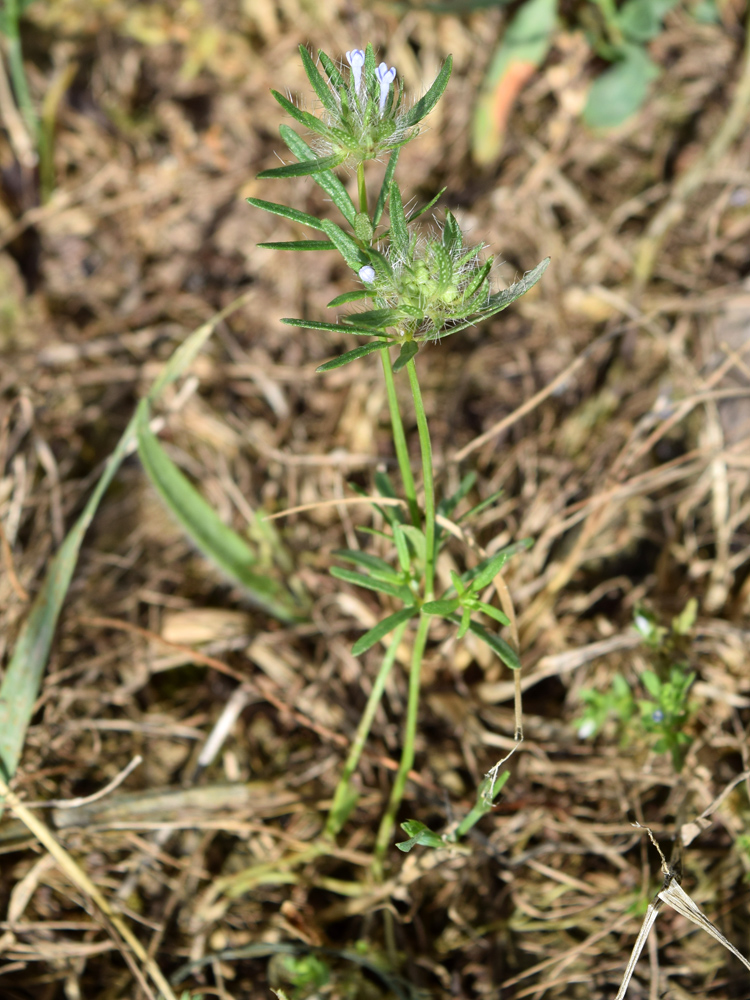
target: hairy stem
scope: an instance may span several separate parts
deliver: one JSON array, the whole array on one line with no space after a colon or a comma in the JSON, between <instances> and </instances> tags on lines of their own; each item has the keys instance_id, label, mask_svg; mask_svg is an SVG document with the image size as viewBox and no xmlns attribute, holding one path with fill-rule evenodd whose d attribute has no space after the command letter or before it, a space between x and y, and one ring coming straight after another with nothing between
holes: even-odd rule
<instances>
[{"instance_id":1,"label":"hairy stem","mask_svg":"<svg viewBox=\"0 0 750 1000\"><path fill-rule=\"evenodd\" d=\"M407 369L414 402L422 460L425 498L424 502L425 522L425 545L424 600L429 602L433 597L435 562L435 499L431 444L428 425L416 371L414 358L408 362Z\"/></svg>"},{"instance_id":2,"label":"hairy stem","mask_svg":"<svg viewBox=\"0 0 750 1000\"><path fill-rule=\"evenodd\" d=\"M397 813L403 797L408 776L414 760L420 689L421 666L430 624L430 616L421 615L412 651L409 679L408 700L402 754L386 811L381 821L376 841L373 863L373 873L378 880L382 879L384 857L390 843Z\"/></svg>"},{"instance_id":3,"label":"hairy stem","mask_svg":"<svg viewBox=\"0 0 750 1000\"><path fill-rule=\"evenodd\" d=\"M418 527L421 521L419 508L416 497L416 488L411 468L407 445L396 392L394 375L388 350L379 351L382 363L390 413L394 444L410 515L413 524Z\"/></svg>"},{"instance_id":4,"label":"hairy stem","mask_svg":"<svg viewBox=\"0 0 750 1000\"><path fill-rule=\"evenodd\" d=\"M332 838L341 830L351 808L350 797L349 780L356 769L375 714L383 695L385 684L395 660L398 647L403 637L407 623L403 622L394 632L390 644L382 661L364 712L361 719L335 792L325 829L325 834Z\"/></svg>"}]
</instances>

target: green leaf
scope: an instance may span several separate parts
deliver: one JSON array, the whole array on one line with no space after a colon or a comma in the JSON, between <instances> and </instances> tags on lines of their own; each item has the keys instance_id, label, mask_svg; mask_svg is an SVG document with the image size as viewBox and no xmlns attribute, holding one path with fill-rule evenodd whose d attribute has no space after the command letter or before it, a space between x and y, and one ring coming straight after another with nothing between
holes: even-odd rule
<instances>
[{"instance_id":1,"label":"green leaf","mask_svg":"<svg viewBox=\"0 0 750 1000\"><path fill-rule=\"evenodd\" d=\"M171 513L201 552L235 582L239 583L255 602L283 621L295 620L294 601L281 585L265 574L258 574L249 568L257 561L257 557L241 536L222 522L212 507L208 504L171 460L150 429L148 401L143 400L139 405L136 417L136 428L139 456L148 477Z\"/></svg>"},{"instance_id":2,"label":"green leaf","mask_svg":"<svg viewBox=\"0 0 750 1000\"><path fill-rule=\"evenodd\" d=\"M531 544L531 539L525 539L517 543L508 546L482 563L468 575L464 577L465 582L470 583L470 590L474 593L479 592L491 583L497 574L513 555L522 550L528 549Z\"/></svg>"},{"instance_id":3,"label":"green leaf","mask_svg":"<svg viewBox=\"0 0 750 1000\"><path fill-rule=\"evenodd\" d=\"M376 343L367 344L346 353L318 367L315 372L321 373L335 369L367 355L377 350L383 350L388 346L387 343L375 342Z\"/></svg>"},{"instance_id":4,"label":"green leaf","mask_svg":"<svg viewBox=\"0 0 750 1000\"><path fill-rule=\"evenodd\" d=\"M506 615L501 611L493 606L481 601L477 601L477 609L480 610L503 626L510 626L510 621Z\"/></svg>"},{"instance_id":5,"label":"green leaf","mask_svg":"<svg viewBox=\"0 0 750 1000\"><path fill-rule=\"evenodd\" d=\"M354 326L346 325L343 321L338 323L332 323L294 318L284 318L280 321L286 325L294 326L304 329L322 330L337 333L344 333L359 336L386 336L380 331L365 327L359 328Z\"/></svg>"},{"instance_id":6,"label":"green leaf","mask_svg":"<svg viewBox=\"0 0 750 1000\"><path fill-rule=\"evenodd\" d=\"M431 209L443 195L447 188L444 187L427 203L423 206L409 215L407 220L409 223L420 217Z\"/></svg>"},{"instance_id":7,"label":"green leaf","mask_svg":"<svg viewBox=\"0 0 750 1000\"><path fill-rule=\"evenodd\" d=\"M354 571L334 566L330 568L330 574L336 578L341 579L363 588L384 593L399 599L405 603L413 601L413 596L410 590L402 585L395 585Z\"/></svg>"},{"instance_id":8,"label":"green leaf","mask_svg":"<svg viewBox=\"0 0 750 1000\"><path fill-rule=\"evenodd\" d=\"M271 89L271 94L282 107L296 120L312 131L328 139L331 134L330 128L320 119L296 106L293 102L277 91Z\"/></svg>"},{"instance_id":9,"label":"green leaf","mask_svg":"<svg viewBox=\"0 0 750 1000\"><path fill-rule=\"evenodd\" d=\"M407 341L402 346L399 355L393 363L393 371L398 372L408 364L416 355L419 349L419 345L414 341Z\"/></svg>"},{"instance_id":10,"label":"green leaf","mask_svg":"<svg viewBox=\"0 0 750 1000\"><path fill-rule=\"evenodd\" d=\"M398 257L406 259L409 253L409 237L400 190L397 183L393 181L391 185L389 203L391 243L395 250Z\"/></svg>"},{"instance_id":11,"label":"green leaf","mask_svg":"<svg viewBox=\"0 0 750 1000\"><path fill-rule=\"evenodd\" d=\"M386 561L370 553L349 549L335 551L334 556L343 560L359 565L368 570L371 575L382 580L398 583L400 579L398 572Z\"/></svg>"},{"instance_id":12,"label":"green leaf","mask_svg":"<svg viewBox=\"0 0 750 1000\"><path fill-rule=\"evenodd\" d=\"M329 171L340 165L346 157L346 153L341 153L322 158L317 158L285 165L281 167L265 170L258 174L258 179L278 179L291 178L316 174Z\"/></svg>"},{"instance_id":13,"label":"green leaf","mask_svg":"<svg viewBox=\"0 0 750 1000\"><path fill-rule=\"evenodd\" d=\"M331 83L339 92L346 89L346 84L343 78L335 64L323 50L319 50L318 56L323 67Z\"/></svg>"},{"instance_id":14,"label":"green leaf","mask_svg":"<svg viewBox=\"0 0 750 1000\"><path fill-rule=\"evenodd\" d=\"M426 541L425 536L421 529L411 524L406 523L402 525L401 529L408 540L418 561L424 564L426 549Z\"/></svg>"},{"instance_id":15,"label":"green leaf","mask_svg":"<svg viewBox=\"0 0 750 1000\"><path fill-rule=\"evenodd\" d=\"M312 174L312 178L331 198L333 202L350 225L353 225L357 209L343 184L331 171ZM281 125L279 130L282 138L291 152L301 161L309 161L316 160L317 156L314 151L293 129L286 125Z\"/></svg>"},{"instance_id":16,"label":"green leaf","mask_svg":"<svg viewBox=\"0 0 750 1000\"><path fill-rule=\"evenodd\" d=\"M258 244L258 248L265 249L291 251L315 251L330 250L334 248L334 244L326 240L307 240L303 241L289 241L267 242Z\"/></svg>"},{"instance_id":17,"label":"green leaf","mask_svg":"<svg viewBox=\"0 0 750 1000\"><path fill-rule=\"evenodd\" d=\"M453 214L448 210L446 212L442 238L443 245L449 253L463 247L463 236L460 228Z\"/></svg>"},{"instance_id":18,"label":"green leaf","mask_svg":"<svg viewBox=\"0 0 750 1000\"><path fill-rule=\"evenodd\" d=\"M458 518L458 523L472 518L491 505L504 494L504 490L501 488L490 495ZM528 540L530 545L532 540Z\"/></svg>"},{"instance_id":19,"label":"green leaf","mask_svg":"<svg viewBox=\"0 0 750 1000\"><path fill-rule=\"evenodd\" d=\"M464 475L457 490L449 497L444 497L438 504L438 513L449 518L459 503L469 492L473 487L476 482L477 477L476 473L472 471Z\"/></svg>"},{"instance_id":20,"label":"green leaf","mask_svg":"<svg viewBox=\"0 0 750 1000\"><path fill-rule=\"evenodd\" d=\"M318 229L322 229L321 223L316 217L284 205L271 202L256 198L249 197L245 200L251 205L301 224Z\"/></svg>"},{"instance_id":21,"label":"green leaf","mask_svg":"<svg viewBox=\"0 0 750 1000\"><path fill-rule=\"evenodd\" d=\"M373 217L373 225L377 226L382 217L397 164L400 149L396 148L390 153L388 163L384 175L375 210Z\"/></svg>"},{"instance_id":22,"label":"green leaf","mask_svg":"<svg viewBox=\"0 0 750 1000\"><path fill-rule=\"evenodd\" d=\"M644 50L638 46L626 46L624 58L606 70L592 83L583 113L583 120L589 127L597 129L608 129L619 125L640 109L646 98L650 84L659 74L659 69Z\"/></svg>"},{"instance_id":23,"label":"green leaf","mask_svg":"<svg viewBox=\"0 0 750 1000\"><path fill-rule=\"evenodd\" d=\"M416 820L407 820L401 824L401 828L410 838L406 841L396 843L397 848L407 854L411 849L417 845L440 849L446 847L445 841L437 834L432 831L424 824Z\"/></svg>"},{"instance_id":24,"label":"green leaf","mask_svg":"<svg viewBox=\"0 0 750 1000\"><path fill-rule=\"evenodd\" d=\"M521 670L521 664L517 655L510 645L498 636L490 632L479 623L472 620L468 629L493 650L496 654L510 669L517 670Z\"/></svg>"},{"instance_id":25,"label":"green leaf","mask_svg":"<svg viewBox=\"0 0 750 1000\"><path fill-rule=\"evenodd\" d=\"M511 772L505 771L495 779L493 790L492 802L486 801L492 782L489 777L485 777L478 788L476 804L460 823L455 833L455 839L462 837L485 815L492 811L492 805L509 778Z\"/></svg>"},{"instance_id":26,"label":"green leaf","mask_svg":"<svg viewBox=\"0 0 750 1000\"><path fill-rule=\"evenodd\" d=\"M657 675L653 672L649 670L644 670L640 676L641 681L648 692L653 697L658 699L662 689L662 684Z\"/></svg>"},{"instance_id":27,"label":"green leaf","mask_svg":"<svg viewBox=\"0 0 750 1000\"><path fill-rule=\"evenodd\" d=\"M459 629L456 638L460 640L464 637L470 626L471 622L471 608L465 607L462 611Z\"/></svg>"},{"instance_id":28,"label":"green leaf","mask_svg":"<svg viewBox=\"0 0 750 1000\"><path fill-rule=\"evenodd\" d=\"M441 339L461 330L474 325L492 316L506 308L524 294L537 283L550 263L550 258L545 258L532 270L528 272L518 281L503 291L491 296L486 307L480 310L465 322L450 326L448 329L438 332L437 339Z\"/></svg>"},{"instance_id":29,"label":"green leaf","mask_svg":"<svg viewBox=\"0 0 750 1000\"><path fill-rule=\"evenodd\" d=\"M677 0L627 0L618 11L616 21L622 33L631 41L637 43L645 43L658 36L662 29L662 21L665 15L675 4Z\"/></svg>"},{"instance_id":30,"label":"green leaf","mask_svg":"<svg viewBox=\"0 0 750 1000\"><path fill-rule=\"evenodd\" d=\"M453 614L459 607L459 600L456 598L452 599L441 599L427 602L422 605L422 611L428 615L449 616Z\"/></svg>"},{"instance_id":31,"label":"green leaf","mask_svg":"<svg viewBox=\"0 0 750 1000\"><path fill-rule=\"evenodd\" d=\"M401 128L408 128L420 122L430 112L442 95L448 83L452 69L452 56L448 56L436 79L423 97L415 103L411 109L401 119Z\"/></svg>"},{"instance_id":32,"label":"green leaf","mask_svg":"<svg viewBox=\"0 0 750 1000\"><path fill-rule=\"evenodd\" d=\"M393 535L399 563L403 572L408 574L411 562L410 554L405 534L402 527L399 523L393 522L392 525Z\"/></svg>"},{"instance_id":33,"label":"green leaf","mask_svg":"<svg viewBox=\"0 0 750 1000\"><path fill-rule=\"evenodd\" d=\"M352 654L356 656L365 652L400 624L419 614L419 607L412 605L396 612L381 621L357 640L352 649Z\"/></svg>"},{"instance_id":34,"label":"green leaf","mask_svg":"<svg viewBox=\"0 0 750 1000\"><path fill-rule=\"evenodd\" d=\"M360 290L344 293L331 300L327 305L328 308L335 308L349 303L366 299L370 294L367 289Z\"/></svg>"},{"instance_id":35,"label":"green leaf","mask_svg":"<svg viewBox=\"0 0 750 1000\"><path fill-rule=\"evenodd\" d=\"M361 267L367 263L367 258L359 244L340 227L330 220L321 220L321 226L346 262L354 271L358 271Z\"/></svg>"},{"instance_id":36,"label":"green leaf","mask_svg":"<svg viewBox=\"0 0 750 1000\"><path fill-rule=\"evenodd\" d=\"M325 108L334 116L338 116L340 110L338 102L318 70L310 54L305 45L300 45L299 49L305 71L308 78L319 99Z\"/></svg>"}]
</instances>

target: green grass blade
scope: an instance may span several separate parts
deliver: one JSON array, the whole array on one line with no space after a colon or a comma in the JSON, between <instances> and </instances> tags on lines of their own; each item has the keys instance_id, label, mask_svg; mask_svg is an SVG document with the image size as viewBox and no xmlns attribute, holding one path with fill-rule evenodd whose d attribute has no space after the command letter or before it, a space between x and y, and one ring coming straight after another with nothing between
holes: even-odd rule
<instances>
[{"instance_id":1,"label":"green grass blade","mask_svg":"<svg viewBox=\"0 0 750 1000\"><path fill-rule=\"evenodd\" d=\"M257 560L254 552L241 536L222 522L214 510L197 491L169 457L150 428L148 403L144 399L139 406L136 418L136 429L139 455L147 476L169 510L201 552L235 582L239 583L254 601L280 620L288 622L296 618L294 601L283 587L266 573L260 575L250 568Z\"/></svg>"},{"instance_id":2,"label":"green grass blade","mask_svg":"<svg viewBox=\"0 0 750 1000\"><path fill-rule=\"evenodd\" d=\"M0 766L7 782L15 773L46 665L58 619L76 566L81 544L101 500L125 457L134 449L136 441L135 418L133 416L107 463L100 478L84 509L51 562L44 580L18 638L0 689ZM155 398L187 369L220 322L240 307L253 293L245 293L192 333L174 353L152 387L150 397Z\"/></svg>"}]
</instances>

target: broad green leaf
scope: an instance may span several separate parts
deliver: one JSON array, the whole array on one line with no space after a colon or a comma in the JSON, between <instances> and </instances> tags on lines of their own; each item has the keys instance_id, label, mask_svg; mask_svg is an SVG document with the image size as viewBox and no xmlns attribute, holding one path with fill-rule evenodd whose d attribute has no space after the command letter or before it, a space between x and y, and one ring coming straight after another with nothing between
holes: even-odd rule
<instances>
[{"instance_id":1,"label":"broad green leaf","mask_svg":"<svg viewBox=\"0 0 750 1000\"><path fill-rule=\"evenodd\" d=\"M385 349L388 345L385 343L376 343L367 344L346 353L318 367L315 372L321 373L333 370L376 351Z\"/></svg>"},{"instance_id":2,"label":"broad green leaf","mask_svg":"<svg viewBox=\"0 0 750 1000\"><path fill-rule=\"evenodd\" d=\"M313 228L322 229L321 223L316 217L281 204L266 201L258 198L248 197L246 200L249 204L269 212Z\"/></svg>"},{"instance_id":3,"label":"broad green leaf","mask_svg":"<svg viewBox=\"0 0 750 1000\"><path fill-rule=\"evenodd\" d=\"M445 848L446 844L444 840L437 834L432 831L424 824L416 820L407 820L401 824L401 829L409 836L408 840L396 843L397 848L406 854L417 845L430 847L439 849Z\"/></svg>"},{"instance_id":4,"label":"broad green leaf","mask_svg":"<svg viewBox=\"0 0 750 1000\"><path fill-rule=\"evenodd\" d=\"M448 56L437 77L424 96L417 101L410 110L401 119L402 128L408 128L416 124L426 117L443 94L449 80L452 69L452 56Z\"/></svg>"},{"instance_id":5,"label":"broad green leaf","mask_svg":"<svg viewBox=\"0 0 750 1000\"><path fill-rule=\"evenodd\" d=\"M82 542L102 499L123 461L134 449L136 441L136 419L133 415L114 451L107 461L103 472L83 510L52 560L26 620L22 626L0 687L0 767L6 780L10 780L15 773L48 658L57 622L75 570ZM249 299L245 293L193 332L173 354L155 381L149 397L156 400L167 385L172 383L186 371L221 321L234 312Z\"/></svg>"},{"instance_id":6,"label":"broad green leaf","mask_svg":"<svg viewBox=\"0 0 750 1000\"><path fill-rule=\"evenodd\" d=\"M299 49L305 71L308 78L323 106L333 115L338 115L339 111L339 105L335 97L327 84L319 72L305 45L300 45Z\"/></svg>"},{"instance_id":7,"label":"broad green leaf","mask_svg":"<svg viewBox=\"0 0 750 1000\"><path fill-rule=\"evenodd\" d=\"M294 318L284 318L280 321L286 325L294 326L304 329L322 330L337 333L345 333L360 336L386 336L381 331L364 327L360 328L353 326L345 325L343 321L338 323L329 323L322 321L317 321Z\"/></svg>"},{"instance_id":8,"label":"broad green leaf","mask_svg":"<svg viewBox=\"0 0 750 1000\"><path fill-rule=\"evenodd\" d=\"M397 163L400 149L396 148L390 153L388 163L384 175L375 210L373 217L373 223L376 227L381 220L390 189Z\"/></svg>"},{"instance_id":9,"label":"broad green leaf","mask_svg":"<svg viewBox=\"0 0 750 1000\"><path fill-rule=\"evenodd\" d=\"M303 252L312 251L322 251L334 249L334 244L326 240L306 240L304 241L289 241L267 242L258 244L259 249L264 249Z\"/></svg>"},{"instance_id":10,"label":"broad green leaf","mask_svg":"<svg viewBox=\"0 0 750 1000\"><path fill-rule=\"evenodd\" d=\"M644 670L640 676L641 681L648 692L650 694L655 698L659 698L662 688L662 683L654 672L649 670Z\"/></svg>"},{"instance_id":11,"label":"broad green leaf","mask_svg":"<svg viewBox=\"0 0 750 1000\"><path fill-rule=\"evenodd\" d=\"M322 158L317 158L285 165L281 167L265 170L258 174L258 179L281 179L312 175L330 171L341 164L345 158L345 154L336 154Z\"/></svg>"},{"instance_id":12,"label":"broad green leaf","mask_svg":"<svg viewBox=\"0 0 750 1000\"><path fill-rule=\"evenodd\" d=\"M419 345L414 341L408 341L403 344L400 352L393 364L393 371L398 372L408 364L416 355L419 349Z\"/></svg>"},{"instance_id":13,"label":"broad green leaf","mask_svg":"<svg viewBox=\"0 0 750 1000\"><path fill-rule=\"evenodd\" d=\"M352 649L353 656L359 655L365 652L386 635L393 630L400 624L419 614L419 608L412 604L412 606L401 609L381 621L357 640Z\"/></svg>"},{"instance_id":14,"label":"broad green leaf","mask_svg":"<svg viewBox=\"0 0 750 1000\"><path fill-rule=\"evenodd\" d=\"M617 24L624 35L631 41L637 43L645 43L655 38L662 31L662 19L675 4L677 0L627 0L618 11L617 18Z\"/></svg>"},{"instance_id":15,"label":"broad green leaf","mask_svg":"<svg viewBox=\"0 0 750 1000\"><path fill-rule=\"evenodd\" d=\"M397 586L382 580L378 580L369 576L339 567L334 566L330 568L330 574L336 578L341 579L363 588L387 594L399 599L405 603L413 602L413 596L409 589L403 585Z\"/></svg>"},{"instance_id":16,"label":"broad green leaf","mask_svg":"<svg viewBox=\"0 0 750 1000\"><path fill-rule=\"evenodd\" d=\"M503 663L513 670L521 670L521 665L520 660L515 652L509 644L495 634L490 632L479 623L472 620L468 629L493 650Z\"/></svg>"},{"instance_id":17,"label":"broad green leaf","mask_svg":"<svg viewBox=\"0 0 750 1000\"><path fill-rule=\"evenodd\" d=\"M557 0L528 0L520 6L504 32L502 39L493 57L480 93L476 101L472 122L472 154L476 164L485 165L496 160L502 148L508 120L518 94L546 58L553 38L557 20Z\"/></svg>"},{"instance_id":18,"label":"broad green leaf","mask_svg":"<svg viewBox=\"0 0 750 1000\"><path fill-rule=\"evenodd\" d=\"M357 209L343 184L331 171L311 175L313 180L329 195L336 206L350 225L353 225ZM281 125L279 130L283 140L291 152L301 161L317 160L317 156L314 151L293 129L286 125Z\"/></svg>"},{"instance_id":19,"label":"broad green leaf","mask_svg":"<svg viewBox=\"0 0 750 1000\"><path fill-rule=\"evenodd\" d=\"M266 574L256 573L250 568L258 559L242 537L222 522L214 510L197 491L169 457L149 427L149 412L147 400L143 400L139 406L136 417L136 428L139 456L148 477L171 513L201 552L235 582L240 584L253 600L282 621L292 621L300 615L291 596L281 585Z\"/></svg>"},{"instance_id":20,"label":"broad green leaf","mask_svg":"<svg viewBox=\"0 0 750 1000\"><path fill-rule=\"evenodd\" d=\"M589 127L597 129L608 129L619 125L639 110L646 98L651 83L659 74L659 69L647 54L646 50L638 46L631 45L626 47L626 54L624 58L606 70L592 83L583 113L583 120Z\"/></svg>"}]
</instances>

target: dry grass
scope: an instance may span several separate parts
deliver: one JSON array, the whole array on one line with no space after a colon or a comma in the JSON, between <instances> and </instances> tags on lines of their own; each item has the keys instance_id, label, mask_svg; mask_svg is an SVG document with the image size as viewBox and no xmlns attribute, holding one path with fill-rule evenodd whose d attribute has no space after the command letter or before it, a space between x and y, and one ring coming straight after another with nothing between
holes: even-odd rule
<instances>
[{"instance_id":1,"label":"dry grass","mask_svg":"<svg viewBox=\"0 0 750 1000\"><path fill-rule=\"evenodd\" d=\"M346 4L256 0L243 6L61 2L31 7L27 38L32 89L39 98L75 62L75 78L57 113L55 196L38 208L33 177L15 166L7 138L0 138L4 192L0 210L0 516L2 547L0 654L6 661L44 571L146 388L185 335L247 289L248 305L224 322L195 367L196 389L170 417L162 440L226 520L243 530L255 511L317 505L278 521L300 577L316 598L311 624L286 629L254 610L195 554L156 501L135 459L124 465L87 536L13 789L25 803L87 796L115 777L137 753L145 759L119 789L88 805L44 811L56 837L123 918L164 973L219 951L254 946L244 958L212 960L181 984L208 997L267 998L281 942L385 954L391 926L404 978L438 997L605 997L615 993L658 865L632 820L645 821L666 841L748 766L750 559L750 131L744 128L690 193L643 288L632 270L652 221L719 131L745 60L740 14L727 11L727 27L701 26L677 10L655 49L667 68L646 111L611 137L592 137L577 120L591 68L578 35L563 36L551 65L530 84L517 107L501 164L477 174L467 155L468 111L501 21L498 10L459 18ZM506 574L521 619L527 739L497 810L481 823L470 853L393 855L384 887L368 882L368 854L398 755L406 676L397 670L360 770L363 797L334 854L321 858L314 847L377 657L352 658L351 639L374 622L378 604L327 575L333 549L357 543L356 524L372 523L369 508L342 504L350 478L368 487L376 462L391 462L384 391L375 359L319 377L313 370L339 346L334 335L283 328L281 316L318 315L349 280L333 254L288 258L255 248L258 241L289 238L290 225L245 206L243 197L292 198L299 209L328 211L310 182L257 182L254 175L276 163L279 112L268 87L304 91L299 42L339 53L372 38L417 91L452 51L455 75L423 138L405 150L403 175L415 193L426 197L445 184L461 221L505 256L497 279L509 280L549 254L554 261L540 285L503 316L420 353L419 362L441 484L449 489L469 467L479 470L475 501L503 487L501 502L481 515L473 533L485 548L532 535L536 546ZM0 995L48 1000L146 996L120 952L120 936L15 818L6 814L1 825ZM480 645L457 644L437 625L426 664L417 766L404 813L439 828L471 802L482 774L513 743L512 683ZM700 608L691 661L698 674L692 748L681 776L644 742L619 745L613 730L586 744L575 736L582 687L605 689L616 672L633 681L646 662L628 627L639 601L668 621L694 595ZM686 853L686 888L732 941L747 955L748 791L740 784ZM714 942L664 911L650 953L651 992L747 996L747 973ZM350 962L334 961L333 997L385 996L383 981ZM204 767L199 752L240 683L243 699L220 752ZM645 956L629 989L649 992ZM438 573L467 557L457 541Z\"/></svg>"}]
</instances>

